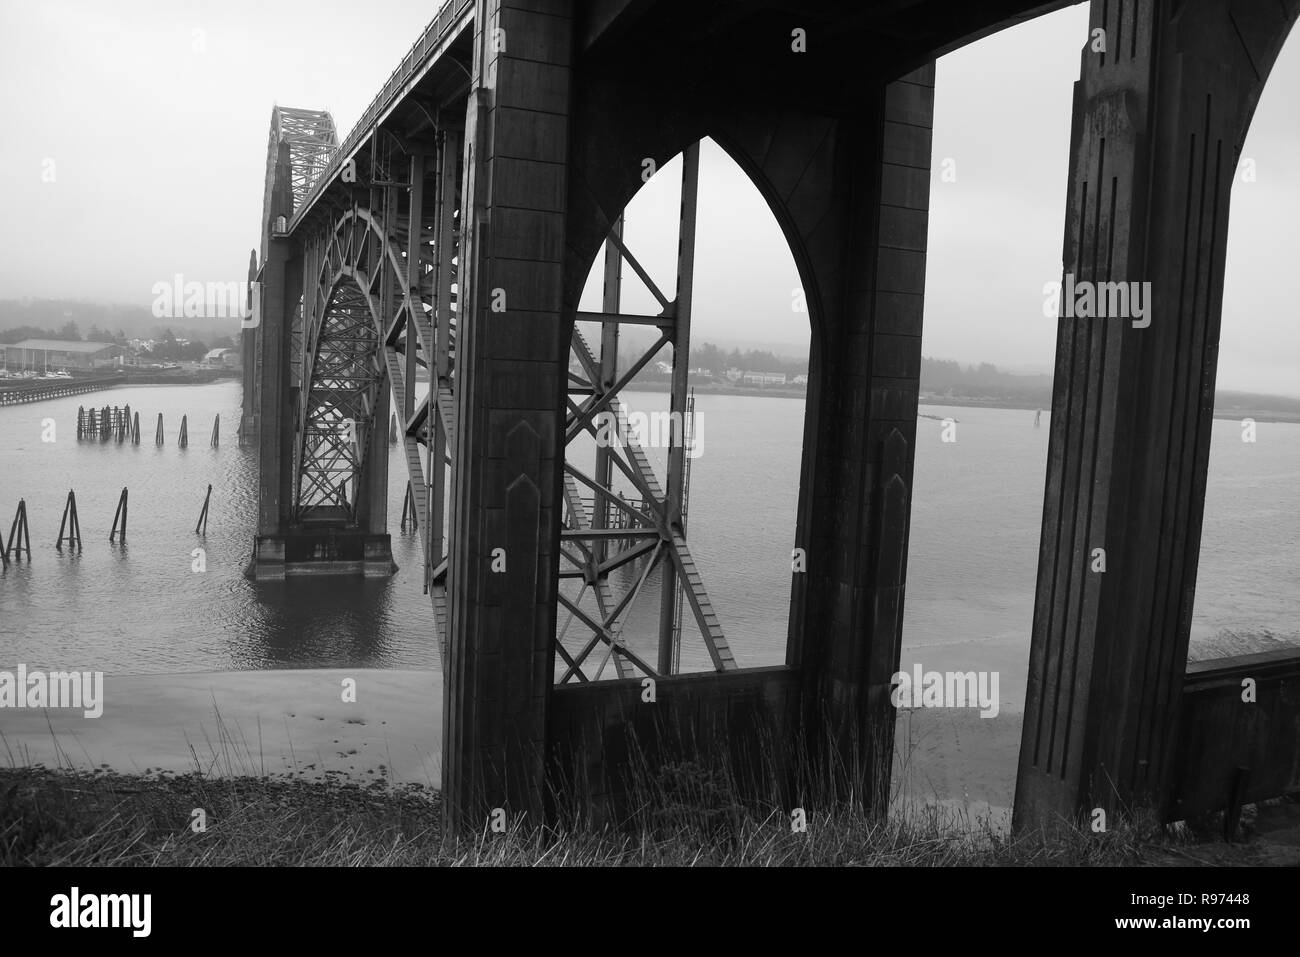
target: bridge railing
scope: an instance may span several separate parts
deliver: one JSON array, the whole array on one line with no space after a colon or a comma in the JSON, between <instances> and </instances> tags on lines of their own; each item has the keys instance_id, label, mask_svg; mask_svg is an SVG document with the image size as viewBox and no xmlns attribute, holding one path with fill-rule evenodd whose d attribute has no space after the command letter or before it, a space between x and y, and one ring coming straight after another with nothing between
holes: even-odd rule
<instances>
[{"instance_id":1,"label":"bridge railing","mask_svg":"<svg viewBox=\"0 0 1300 957\"><path fill-rule=\"evenodd\" d=\"M305 211L312 206L326 186L339 172L343 164L378 121L379 117L391 104L397 93L401 90L467 9L473 5L474 0L444 0L443 5L394 71L335 153L330 162L319 171L301 205L296 209L289 225L290 232L296 227Z\"/></svg>"}]
</instances>

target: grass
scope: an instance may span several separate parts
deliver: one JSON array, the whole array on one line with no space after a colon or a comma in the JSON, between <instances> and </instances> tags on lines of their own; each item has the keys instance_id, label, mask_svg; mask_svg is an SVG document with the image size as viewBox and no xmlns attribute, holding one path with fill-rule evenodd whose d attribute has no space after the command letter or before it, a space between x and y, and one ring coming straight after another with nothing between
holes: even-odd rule
<instances>
[{"instance_id":1,"label":"grass","mask_svg":"<svg viewBox=\"0 0 1300 957\"><path fill-rule=\"evenodd\" d=\"M363 784L332 771L315 778L310 763L284 775L267 774L259 743L250 742L216 710L216 736L190 748L193 771L124 775L107 769L77 770L72 756L56 747L59 768L47 768L0 736L0 753L7 754L10 767L0 767L0 866L913 866L1083 866L1257 863L1249 847L1208 844L1214 821L1197 828L1113 821L1105 833L1063 827L1052 834L1011 835L1003 825L940 806L901 803L894 774L894 812L882 818L841 797L845 782L880 778L845 769L818 776L805 767L806 831L794 832L788 804L774 795L765 801L741 801L739 793L763 793L764 787L740 787L733 775L687 760L651 762L634 747L628 823L622 828L594 826L588 809L570 805L557 816L568 826L544 826L516 817L504 833L493 833L486 824L478 835L444 840L439 792L429 786L389 782L386 764L379 767L381 778ZM755 767L747 774L768 780L772 768ZM905 772L910 749L906 745L897 759ZM195 831L196 811L202 811L203 830ZM590 790L578 781L577 794Z\"/></svg>"},{"instance_id":2,"label":"grass","mask_svg":"<svg viewBox=\"0 0 1300 957\"><path fill-rule=\"evenodd\" d=\"M935 867L961 865L1114 865L1147 863L1153 851L1169 854L1187 839L1121 825L1102 835L1079 832L1014 838L983 824L931 808L880 820L848 807L809 814L807 832L793 834L787 813L774 809L765 815L721 802L701 807L663 805L634 830L557 830L516 826L501 835L488 832L454 842L442 840L438 792L422 787L263 777L207 777L201 773L128 775L31 767L0 769L0 865L205 866L209 865L334 866L543 866L854 865ZM206 830L198 834L190 827L200 807L206 815Z\"/></svg>"}]
</instances>

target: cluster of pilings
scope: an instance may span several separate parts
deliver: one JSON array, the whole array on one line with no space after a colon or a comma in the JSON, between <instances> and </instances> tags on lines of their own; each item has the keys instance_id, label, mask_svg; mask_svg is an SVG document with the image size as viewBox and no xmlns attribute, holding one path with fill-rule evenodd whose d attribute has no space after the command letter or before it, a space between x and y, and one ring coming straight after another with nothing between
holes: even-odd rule
<instances>
[{"instance_id":1,"label":"cluster of pilings","mask_svg":"<svg viewBox=\"0 0 1300 957\"><path fill-rule=\"evenodd\" d=\"M20 499L6 540L0 525L0 567L7 568L12 560L20 561L24 556L31 561L31 540L25 499ZM82 536L75 491L70 489L67 497L55 546L61 553L65 545L79 553L82 549ZM122 487L108 539L110 543L126 545L129 495L128 488ZM194 531L196 535L206 537L212 485L208 483L199 519Z\"/></svg>"},{"instance_id":2,"label":"cluster of pilings","mask_svg":"<svg viewBox=\"0 0 1300 957\"><path fill-rule=\"evenodd\" d=\"M130 438L134 445L139 443L139 435L138 412L133 416L130 405L123 407L105 406L100 410L79 407L77 418L77 439L82 440L107 442L111 439L121 443Z\"/></svg>"},{"instance_id":3,"label":"cluster of pilings","mask_svg":"<svg viewBox=\"0 0 1300 957\"><path fill-rule=\"evenodd\" d=\"M129 440L134 445L140 445L140 424L138 411L133 413L129 405L123 408L106 406L99 410L79 407L77 417L77 440L106 442L114 438L119 444ZM155 445L161 448L165 443L164 416L158 413L155 434ZM183 449L188 447L188 416L183 414L178 439L178 446ZM214 417L210 443L211 448L219 448L220 436L220 414Z\"/></svg>"}]
</instances>

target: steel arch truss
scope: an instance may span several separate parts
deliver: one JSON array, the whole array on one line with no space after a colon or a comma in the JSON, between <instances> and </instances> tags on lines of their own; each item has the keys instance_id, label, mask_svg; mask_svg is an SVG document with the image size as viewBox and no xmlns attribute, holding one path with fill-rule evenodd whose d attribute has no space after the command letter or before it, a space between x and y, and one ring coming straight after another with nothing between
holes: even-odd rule
<instances>
[{"instance_id":1,"label":"steel arch truss","mask_svg":"<svg viewBox=\"0 0 1300 957\"><path fill-rule=\"evenodd\" d=\"M373 215L356 207L338 218L327 240L311 251L316 277L310 321L305 323L304 368L305 397L302 403L297 450L295 521L304 522L326 518L354 521L372 432L387 423L375 423L375 410L387 375L378 346L387 328L385 303L391 299L392 272L403 265Z\"/></svg>"},{"instance_id":2,"label":"steel arch truss","mask_svg":"<svg viewBox=\"0 0 1300 957\"><path fill-rule=\"evenodd\" d=\"M460 189L462 133L446 127L421 142L419 152L381 130L360 156L350 206L326 221L320 216L303 245L304 294L296 314L302 317L292 356L293 379L304 383L294 446L294 521L358 521L359 503L366 493L369 456L382 447L386 424L376 416L388 387L415 502L417 524L424 544L426 587L434 602L440 647L447 637L445 600L447 477L454 441L453 385L458 233L456 227Z\"/></svg>"},{"instance_id":3,"label":"steel arch truss","mask_svg":"<svg viewBox=\"0 0 1300 957\"><path fill-rule=\"evenodd\" d=\"M376 341L372 304L362 287L342 278L334 283L321 319L311 369L310 387L303 407L296 514L297 521L308 521L315 517L339 517L340 507L349 520L354 519L357 493L373 421L375 393L382 384L382 370L375 367Z\"/></svg>"},{"instance_id":4,"label":"steel arch truss","mask_svg":"<svg viewBox=\"0 0 1300 957\"><path fill-rule=\"evenodd\" d=\"M261 261L266 262L267 244L276 226L274 219L283 215L287 221L302 205L315 182L329 166L340 146L333 118L329 112L296 109L276 106L273 110L270 124L263 205Z\"/></svg>"},{"instance_id":5,"label":"steel arch truss","mask_svg":"<svg viewBox=\"0 0 1300 957\"><path fill-rule=\"evenodd\" d=\"M315 182L328 167L339 145L337 131L331 114L326 112L277 107L271 135L289 146L291 165L290 187L293 200L293 209L296 213Z\"/></svg>"}]
</instances>

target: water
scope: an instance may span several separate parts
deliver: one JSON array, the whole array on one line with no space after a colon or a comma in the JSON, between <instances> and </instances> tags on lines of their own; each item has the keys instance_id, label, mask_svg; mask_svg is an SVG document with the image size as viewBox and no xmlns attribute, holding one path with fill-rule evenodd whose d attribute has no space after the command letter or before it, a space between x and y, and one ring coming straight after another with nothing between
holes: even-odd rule
<instances>
[{"instance_id":1,"label":"water","mask_svg":"<svg viewBox=\"0 0 1300 957\"><path fill-rule=\"evenodd\" d=\"M418 535L397 529L406 477L399 457L391 459L389 512L397 574L388 580L334 579L255 583L242 574L251 552L256 512L256 451L236 445L240 390L236 382L209 385L141 387L0 409L0 514L7 528L20 495L27 500L35 556L0 573L0 663L140 674L287 667L370 667L436 669L439 664L430 603L421 590ZM956 443L940 442L940 422L923 418L919 424L902 666L1000 670L1002 708L1014 713L1023 706L1048 434L1047 415L1035 430L1032 411L925 407L924 413L958 420ZM784 662L804 402L796 399L700 395L697 400L703 454L694 460L690 502L690 543L735 655L743 667ZM1300 644L1300 576L1296 564L1300 426L1261 423L1256 444L1241 443L1239 423L1216 420L1193 636L1193 656L1212 656L1281 643ZM129 405L141 413L142 445L76 441L77 405ZM626 631L632 649L653 656L658 582L652 577ZM85 548L81 554L57 553L53 544L68 488L76 489ZM121 487L130 487L130 528L125 549L106 542ZM710 660L688 624L681 657L684 670L707 670ZM206 539L193 533L208 482L214 491ZM633 409L663 409L666 395L629 393ZM182 452L176 442L181 413L189 415L190 447ZM166 445L155 449L152 439L157 412L166 416ZM219 450L207 446L214 414L224 427ZM56 421L56 442L40 441L45 418ZM205 548L206 572L193 572L194 548Z\"/></svg>"},{"instance_id":2,"label":"water","mask_svg":"<svg viewBox=\"0 0 1300 957\"><path fill-rule=\"evenodd\" d=\"M400 571L389 581L296 579L274 584L252 582L243 576L256 531L256 449L236 446L241 387L233 381L201 386L144 386L0 409L0 510L6 536L19 497L26 499L33 544L33 562L14 563L0 575L0 662L134 674L285 667L362 666L432 668L438 662L431 606L422 593L417 541L395 532L392 549ZM141 414L141 445L76 441L77 405L129 405ZM54 542L68 489L76 490L83 540L82 553L56 552ZM120 490L129 487L129 528L125 549L107 542ZM397 524L406 480L396 459L389 490ZM213 487L206 538L194 535L207 484ZM189 415L189 448L181 451L177 444L181 414ZM154 447L154 428L158 412L164 413L166 445ZM220 449L209 448L213 417L221 414ZM56 442L41 442L42 419L54 419ZM194 548L204 548L206 572L194 573Z\"/></svg>"}]
</instances>

